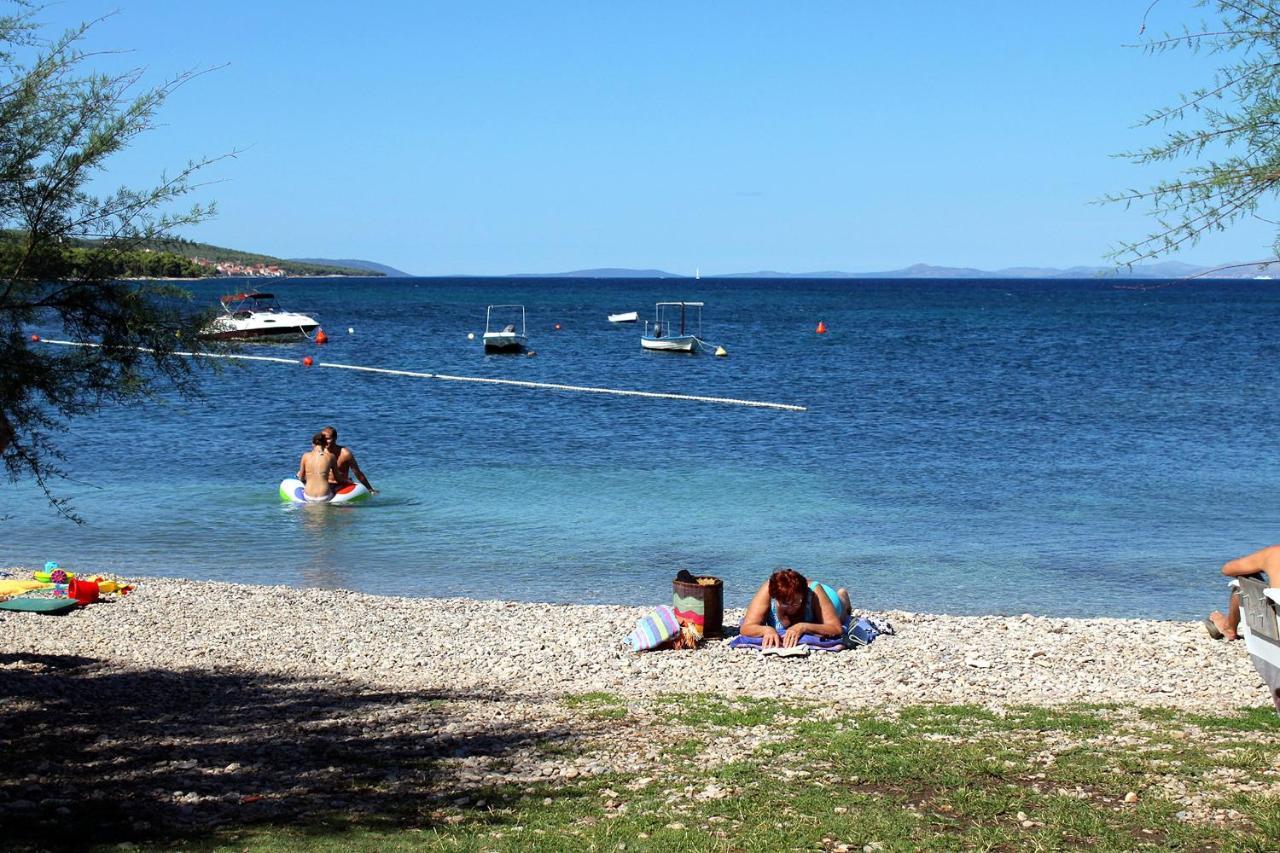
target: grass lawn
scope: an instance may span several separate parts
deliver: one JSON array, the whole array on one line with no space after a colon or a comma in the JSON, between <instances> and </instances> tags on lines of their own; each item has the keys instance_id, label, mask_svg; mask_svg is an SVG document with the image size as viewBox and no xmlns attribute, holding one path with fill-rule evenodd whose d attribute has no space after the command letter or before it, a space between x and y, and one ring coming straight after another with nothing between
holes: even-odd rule
<instances>
[{"instance_id":1,"label":"grass lawn","mask_svg":"<svg viewBox=\"0 0 1280 853\"><path fill-rule=\"evenodd\" d=\"M201 834L139 840L139 845L189 849L474 850L1048 850L1066 848L1272 851L1280 848L1280 719L1268 709L1221 717L1122 706L1012 709L1001 713L966 706L915 706L888 713L845 712L828 706L684 696L633 704L603 692L561 699L561 706L595 726L594 735L579 742L540 743L530 747L551 762L634 753L638 769L469 787L449 786L393 812L313 814L275 823L244 823ZM448 761L437 767L445 780Z\"/></svg>"}]
</instances>

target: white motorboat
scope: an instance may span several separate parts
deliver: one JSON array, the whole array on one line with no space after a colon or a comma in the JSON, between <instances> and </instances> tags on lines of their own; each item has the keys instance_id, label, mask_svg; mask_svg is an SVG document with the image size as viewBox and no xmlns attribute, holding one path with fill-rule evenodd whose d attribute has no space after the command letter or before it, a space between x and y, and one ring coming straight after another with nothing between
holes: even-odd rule
<instances>
[{"instance_id":1,"label":"white motorboat","mask_svg":"<svg viewBox=\"0 0 1280 853\"><path fill-rule=\"evenodd\" d=\"M1276 709L1280 714L1280 589L1271 588L1258 579L1251 577L1238 577L1230 584L1236 588L1240 597L1240 631L1255 667L1265 684Z\"/></svg>"},{"instance_id":2,"label":"white motorboat","mask_svg":"<svg viewBox=\"0 0 1280 853\"><path fill-rule=\"evenodd\" d=\"M629 312L617 313L608 315L608 321L611 323L634 323L639 321L638 312L633 311Z\"/></svg>"},{"instance_id":3,"label":"white motorboat","mask_svg":"<svg viewBox=\"0 0 1280 853\"><path fill-rule=\"evenodd\" d=\"M696 353L707 345L697 336L701 334L701 309L705 303L699 302L658 302L655 307L655 320L652 326L646 320L645 329L641 339L641 346L645 349L659 351ZM696 314L696 334L691 331L694 325L691 321L690 314Z\"/></svg>"},{"instance_id":4,"label":"white motorboat","mask_svg":"<svg viewBox=\"0 0 1280 853\"><path fill-rule=\"evenodd\" d=\"M249 292L226 295L219 299L224 313L212 321L201 333L200 337L208 339L250 339L283 340L308 337L318 326L318 322L307 314L284 311L272 293Z\"/></svg>"},{"instance_id":5,"label":"white motorboat","mask_svg":"<svg viewBox=\"0 0 1280 853\"><path fill-rule=\"evenodd\" d=\"M486 310L486 324L483 339L485 353L520 352L526 349L528 340L526 332L525 310L523 305L489 305ZM515 313L518 309L519 320L515 321ZM500 324L499 328L494 329L496 311L496 323ZM511 320L504 324L502 320Z\"/></svg>"}]
</instances>

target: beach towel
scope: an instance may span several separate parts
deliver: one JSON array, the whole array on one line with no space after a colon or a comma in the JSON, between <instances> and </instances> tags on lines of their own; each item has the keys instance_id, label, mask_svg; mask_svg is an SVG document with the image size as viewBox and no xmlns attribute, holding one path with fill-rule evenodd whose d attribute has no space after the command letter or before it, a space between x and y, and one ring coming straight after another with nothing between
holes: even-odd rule
<instances>
[{"instance_id":1,"label":"beach towel","mask_svg":"<svg viewBox=\"0 0 1280 853\"><path fill-rule=\"evenodd\" d=\"M674 608L668 605L662 605L637 621L635 629L624 638L624 643L630 647L633 652L654 649L671 640L680 630Z\"/></svg>"},{"instance_id":2,"label":"beach towel","mask_svg":"<svg viewBox=\"0 0 1280 853\"><path fill-rule=\"evenodd\" d=\"M828 638L813 634L803 634L798 643L816 650L839 651L845 648L843 637ZM740 634L729 641L729 647L736 648L758 649L762 648L763 638L745 636ZM780 637L786 632L779 632Z\"/></svg>"},{"instance_id":3,"label":"beach towel","mask_svg":"<svg viewBox=\"0 0 1280 853\"><path fill-rule=\"evenodd\" d=\"M0 579L0 596L10 596L17 595L34 590L45 589L51 588L52 584L50 583L33 580L7 579Z\"/></svg>"},{"instance_id":4,"label":"beach towel","mask_svg":"<svg viewBox=\"0 0 1280 853\"><path fill-rule=\"evenodd\" d=\"M75 609L80 603L74 599L56 598L16 597L0 602L0 610L4 610L56 614L63 613Z\"/></svg>"}]
</instances>

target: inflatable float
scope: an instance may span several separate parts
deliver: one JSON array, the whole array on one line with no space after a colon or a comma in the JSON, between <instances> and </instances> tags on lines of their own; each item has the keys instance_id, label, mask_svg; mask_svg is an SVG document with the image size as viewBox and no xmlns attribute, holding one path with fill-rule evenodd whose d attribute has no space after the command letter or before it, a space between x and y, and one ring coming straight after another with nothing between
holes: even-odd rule
<instances>
[{"instance_id":1,"label":"inflatable float","mask_svg":"<svg viewBox=\"0 0 1280 853\"><path fill-rule=\"evenodd\" d=\"M322 503L341 504L357 502L367 499L370 495L369 490L359 483L350 483L338 488L331 498L326 500L314 500L306 497L304 483L296 478L286 478L281 483L279 489L279 496L282 501L293 503Z\"/></svg>"}]
</instances>

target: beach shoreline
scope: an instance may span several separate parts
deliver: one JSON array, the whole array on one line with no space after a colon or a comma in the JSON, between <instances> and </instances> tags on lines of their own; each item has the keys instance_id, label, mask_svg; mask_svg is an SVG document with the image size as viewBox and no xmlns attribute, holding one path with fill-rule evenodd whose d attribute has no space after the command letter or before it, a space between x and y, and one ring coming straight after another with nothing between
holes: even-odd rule
<instances>
[{"instance_id":1,"label":"beach shoreline","mask_svg":"<svg viewBox=\"0 0 1280 853\"><path fill-rule=\"evenodd\" d=\"M209 669L309 677L335 676L367 683L426 690L445 688L560 696L602 691L639 699L698 690L726 697L778 697L870 708L927 703L963 703L994 707L1110 702L1225 713L1267 704L1267 696L1242 644L1213 641L1199 623L1125 619L1019 616L949 616L899 611L883 613L899 630L863 649L815 653L802 661L770 659L711 640L695 651L631 653L620 642L648 608L617 605L573 605L456 598L401 598L338 590L231 584L167 578L135 578L135 592L55 617L13 613L0 614L0 645L10 654L39 654L55 647L60 653L95 658L106 648L113 665L169 670ZM725 613L725 626L736 625L742 610Z\"/></svg>"},{"instance_id":2,"label":"beach shoreline","mask_svg":"<svg viewBox=\"0 0 1280 853\"><path fill-rule=\"evenodd\" d=\"M619 642L646 608L602 605L539 605L496 600L393 598L352 592L145 578L129 593L58 616L0 611L0 711L11 761L0 787L0 828L16 849L46 849L74 813L81 842L172 848L186 842L237 849L390 848L563 849L719 849L745 837L764 837L763 848L833 850L918 848L941 836L966 849L998 834L1012 850L1036 839L1133 838L1186 838L1193 848L1266 838L1280 784L1280 730L1242 644L1211 641L1199 624L1133 620L885 614L899 630L862 649L782 660L712 642L695 651L631 653ZM977 797L996 803L972 823L951 820ZM784 825L779 810L801 818Z\"/></svg>"}]
</instances>

